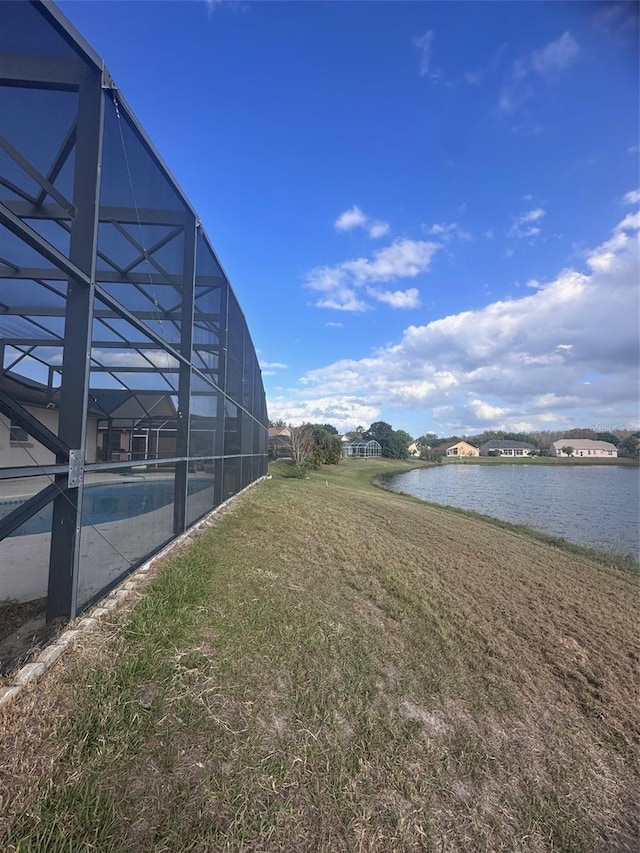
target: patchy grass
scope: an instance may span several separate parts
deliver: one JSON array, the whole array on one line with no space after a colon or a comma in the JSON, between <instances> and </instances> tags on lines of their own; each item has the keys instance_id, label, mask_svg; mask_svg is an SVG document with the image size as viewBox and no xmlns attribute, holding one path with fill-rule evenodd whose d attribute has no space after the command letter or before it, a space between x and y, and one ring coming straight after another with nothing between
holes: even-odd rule
<instances>
[{"instance_id":1,"label":"patchy grass","mask_svg":"<svg viewBox=\"0 0 640 853\"><path fill-rule=\"evenodd\" d=\"M637 693L637 577L591 555L559 548L523 531L386 492L371 484L371 476L410 465L367 459L344 463L297 480L273 466L273 479L248 492L209 531L167 564L132 608L88 636L41 681L3 711L0 726L0 846L7 851L145 851L266 850L272 851L421 850L636 851L639 734Z\"/></svg>"}]
</instances>

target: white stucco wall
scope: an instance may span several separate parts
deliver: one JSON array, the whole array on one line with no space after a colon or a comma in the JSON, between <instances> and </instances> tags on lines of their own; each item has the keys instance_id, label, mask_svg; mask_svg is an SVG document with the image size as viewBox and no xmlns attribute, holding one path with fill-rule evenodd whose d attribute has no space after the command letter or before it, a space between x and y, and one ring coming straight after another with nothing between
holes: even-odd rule
<instances>
[{"instance_id":1,"label":"white stucco wall","mask_svg":"<svg viewBox=\"0 0 640 853\"><path fill-rule=\"evenodd\" d=\"M48 449L31 437L27 444L14 443L10 441L10 419L0 413L0 468L40 465L49 465L55 463L55 456ZM58 426L58 411L35 407L24 407L53 433L57 434ZM87 434L86 461L91 462L96 461L97 421L93 416L88 419Z\"/></svg>"}]
</instances>

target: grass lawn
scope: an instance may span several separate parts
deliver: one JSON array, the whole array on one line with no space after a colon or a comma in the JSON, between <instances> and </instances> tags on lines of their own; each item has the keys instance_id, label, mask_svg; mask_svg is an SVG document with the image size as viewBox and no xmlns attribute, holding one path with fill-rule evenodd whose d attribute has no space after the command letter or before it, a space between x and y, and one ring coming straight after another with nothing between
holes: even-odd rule
<instances>
[{"instance_id":1,"label":"grass lawn","mask_svg":"<svg viewBox=\"0 0 640 853\"><path fill-rule=\"evenodd\" d=\"M232 851L636 851L640 725L638 705L638 576L582 551L566 549L523 531L384 491L371 484L371 476L404 466L384 460L357 460L320 470L304 480L286 477L287 465L272 465L273 478L242 494L208 531L163 566L136 601L89 633L38 682L0 712L0 848L4 851Z\"/></svg>"}]
</instances>

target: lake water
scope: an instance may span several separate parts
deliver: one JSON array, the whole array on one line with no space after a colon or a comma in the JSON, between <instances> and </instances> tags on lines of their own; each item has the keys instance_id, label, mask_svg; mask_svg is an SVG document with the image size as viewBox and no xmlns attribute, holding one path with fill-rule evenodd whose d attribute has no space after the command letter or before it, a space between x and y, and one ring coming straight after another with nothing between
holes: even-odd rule
<instances>
[{"instance_id":1,"label":"lake water","mask_svg":"<svg viewBox=\"0 0 640 853\"><path fill-rule=\"evenodd\" d=\"M578 544L640 558L640 470L634 467L618 466L571 466L500 464L494 466L457 463L418 469L390 477L385 481L388 487L431 502L479 512L509 522L528 525L544 532L559 536Z\"/></svg>"}]
</instances>

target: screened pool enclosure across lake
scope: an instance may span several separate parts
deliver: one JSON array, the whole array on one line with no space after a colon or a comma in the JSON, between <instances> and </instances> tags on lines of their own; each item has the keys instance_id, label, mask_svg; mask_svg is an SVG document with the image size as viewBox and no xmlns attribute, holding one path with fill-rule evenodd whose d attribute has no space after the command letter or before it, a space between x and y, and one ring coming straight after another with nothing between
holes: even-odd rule
<instances>
[{"instance_id":1,"label":"screened pool enclosure across lake","mask_svg":"<svg viewBox=\"0 0 640 853\"><path fill-rule=\"evenodd\" d=\"M40 600L49 620L71 618L95 601L140 563L211 510L267 472L267 414L261 373L245 319L227 278L197 216L131 112L102 61L51 3L0 0L0 451L0 641L3 609L10 602Z\"/></svg>"}]
</instances>

